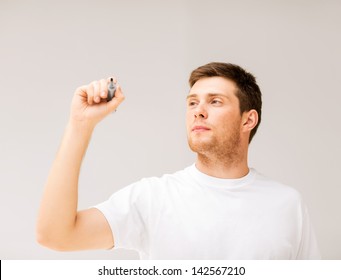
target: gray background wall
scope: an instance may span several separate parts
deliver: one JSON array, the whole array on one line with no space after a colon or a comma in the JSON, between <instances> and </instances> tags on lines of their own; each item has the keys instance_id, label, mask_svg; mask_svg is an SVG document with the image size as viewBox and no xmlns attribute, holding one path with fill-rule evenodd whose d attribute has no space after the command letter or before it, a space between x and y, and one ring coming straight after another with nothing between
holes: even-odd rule
<instances>
[{"instance_id":1,"label":"gray background wall","mask_svg":"<svg viewBox=\"0 0 341 280\"><path fill-rule=\"evenodd\" d=\"M92 138L81 172L79 208L86 208L107 199L112 192L143 177L157 176L184 168L193 162L195 158L188 148L185 130L185 99L188 89L187 81L190 71L200 65L213 61L225 61L239 64L256 75L263 94L263 121L250 148L250 165L269 176L298 189L306 200L324 259L341 259L341 236L340 213L341 184L339 178L341 152L340 105L341 48L340 27L341 2L321 0L271 1L196 1L192 0L170 1L21 1L0 0L0 175L0 259L124 259L137 258L137 253L130 251L94 251L67 253L54 252L39 246L35 240L35 221L43 187L67 122L72 95L76 87L113 74L117 76L127 98L118 111L99 124Z\"/></svg>"}]
</instances>

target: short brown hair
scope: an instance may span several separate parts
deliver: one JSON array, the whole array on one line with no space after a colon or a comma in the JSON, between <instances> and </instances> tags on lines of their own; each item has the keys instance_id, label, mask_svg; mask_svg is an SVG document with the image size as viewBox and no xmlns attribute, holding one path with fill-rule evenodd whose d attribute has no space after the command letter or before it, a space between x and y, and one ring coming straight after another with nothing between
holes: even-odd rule
<instances>
[{"instance_id":1,"label":"short brown hair","mask_svg":"<svg viewBox=\"0 0 341 280\"><path fill-rule=\"evenodd\" d=\"M250 73L244 70L244 69L237 65L229 63L212 62L205 65L201 66L196 69L192 71L189 80L190 88L200 79L207 77L214 77L216 76L225 78L235 82L238 89L236 95L239 101L240 113L242 113L254 109L257 111L259 120L256 126L252 130L250 134L249 143L250 143L257 130L259 125L261 121L261 115L262 103L261 92L259 87L256 82L256 78Z\"/></svg>"}]
</instances>

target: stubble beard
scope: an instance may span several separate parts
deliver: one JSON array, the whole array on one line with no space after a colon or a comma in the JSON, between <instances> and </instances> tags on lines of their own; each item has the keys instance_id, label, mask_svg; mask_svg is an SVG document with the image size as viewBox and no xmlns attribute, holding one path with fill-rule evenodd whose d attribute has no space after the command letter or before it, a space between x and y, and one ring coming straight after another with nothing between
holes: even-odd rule
<instances>
[{"instance_id":1,"label":"stubble beard","mask_svg":"<svg viewBox=\"0 0 341 280\"><path fill-rule=\"evenodd\" d=\"M235 127L232 132L227 131L223 134L227 136L219 140L217 136L211 135L213 136L205 138L205 136L188 136L188 142L190 147L192 151L198 154L198 159L204 163L222 163L230 165L236 164L242 160L241 145L241 141L240 137L239 130Z\"/></svg>"}]
</instances>

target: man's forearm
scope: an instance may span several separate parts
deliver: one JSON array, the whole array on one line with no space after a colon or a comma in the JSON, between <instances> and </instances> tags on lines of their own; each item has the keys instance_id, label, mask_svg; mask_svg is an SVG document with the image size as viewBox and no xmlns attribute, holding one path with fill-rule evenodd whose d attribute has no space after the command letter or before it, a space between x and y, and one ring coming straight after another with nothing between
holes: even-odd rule
<instances>
[{"instance_id":1,"label":"man's forearm","mask_svg":"<svg viewBox=\"0 0 341 280\"><path fill-rule=\"evenodd\" d=\"M66 241L69 237L74 227L77 214L78 192L78 182L81 164L89 143L93 129L80 123L69 122L66 128L61 145L54 161L46 183L38 218L37 233L39 242L45 245L59 246L57 245Z\"/></svg>"}]
</instances>

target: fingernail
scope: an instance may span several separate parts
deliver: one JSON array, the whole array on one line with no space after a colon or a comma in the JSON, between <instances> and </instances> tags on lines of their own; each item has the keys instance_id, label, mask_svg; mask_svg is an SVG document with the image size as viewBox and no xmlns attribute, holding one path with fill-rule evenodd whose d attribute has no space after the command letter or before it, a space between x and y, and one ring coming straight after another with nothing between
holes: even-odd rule
<instances>
[{"instance_id":1,"label":"fingernail","mask_svg":"<svg viewBox=\"0 0 341 280\"><path fill-rule=\"evenodd\" d=\"M105 92L103 90L101 93L102 98L103 97L105 97Z\"/></svg>"}]
</instances>

